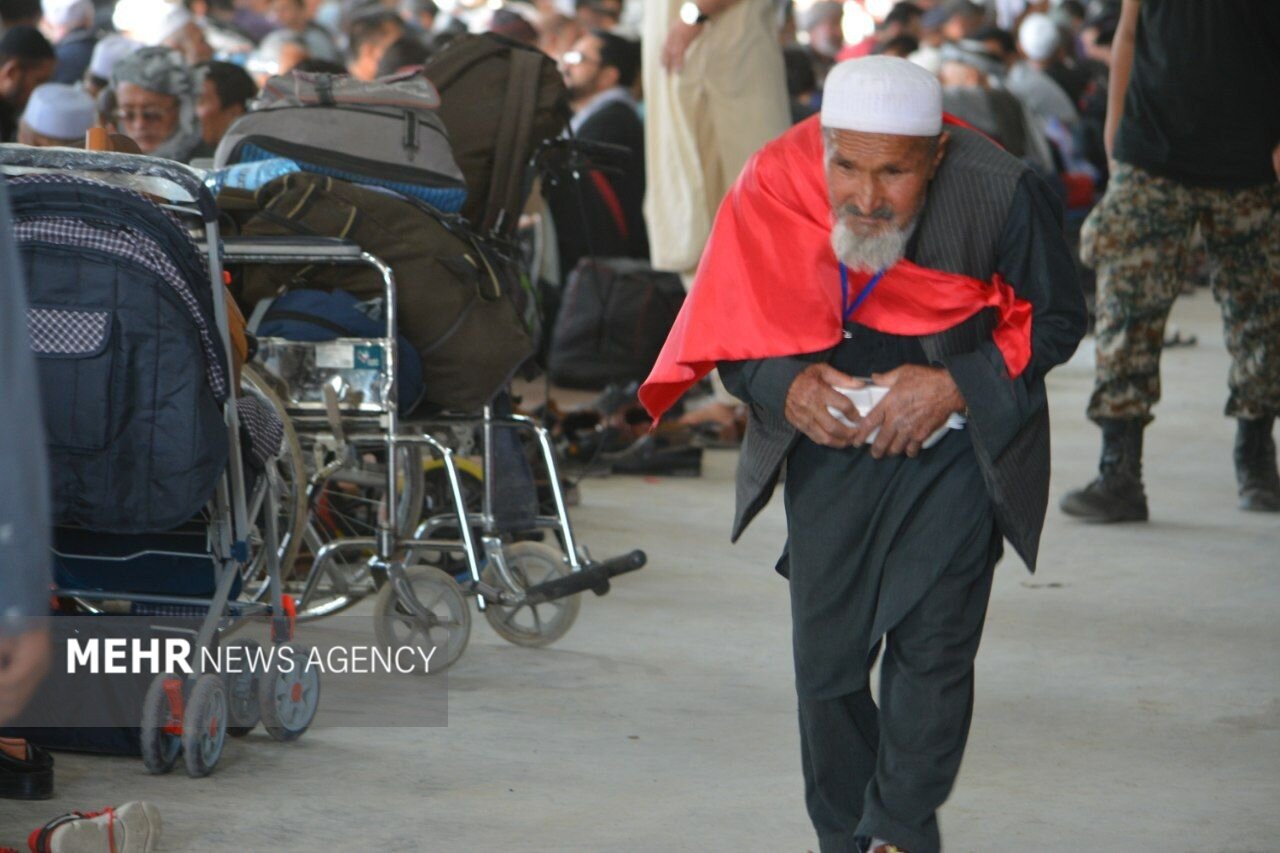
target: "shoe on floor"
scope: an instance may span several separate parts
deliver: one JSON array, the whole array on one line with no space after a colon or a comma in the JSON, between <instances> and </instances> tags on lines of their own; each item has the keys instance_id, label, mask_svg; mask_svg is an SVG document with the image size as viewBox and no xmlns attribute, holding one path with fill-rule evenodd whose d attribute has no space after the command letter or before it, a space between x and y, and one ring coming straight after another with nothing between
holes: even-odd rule
<instances>
[{"instance_id":1,"label":"shoe on floor","mask_svg":"<svg viewBox=\"0 0 1280 853\"><path fill-rule=\"evenodd\" d=\"M1141 461L1145 421L1136 419L1099 419L1103 439L1098 478L1082 488L1066 493L1060 503L1060 508L1066 514L1088 522L1107 523L1148 520L1148 505L1141 478L1142 474Z\"/></svg>"},{"instance_id":2,"label":"shoe on floor","mask_svg":"<svg viewBox=\"0 0 1280 853\"><path fill-rule=\"evenodd\" d=\"M48 799L53 796L53 757L47 751L28 742L26 746L27 756L25 760L16 759L0 750L0 798L24 800L37 800Z\"/></svg>"},{"instance_id":3,"label":"shoe on floor","mask_svg":"<svg viewBox=\"0 0 1280 853\"><path fill-rule=\"evenodd\" d=\"M150 853L158 846L162 824L159 809L150 802L133 801L116 808L86 813L75 812L56 818L32 833L28 842L32 853Z\"/></svg>"}]
</instances>

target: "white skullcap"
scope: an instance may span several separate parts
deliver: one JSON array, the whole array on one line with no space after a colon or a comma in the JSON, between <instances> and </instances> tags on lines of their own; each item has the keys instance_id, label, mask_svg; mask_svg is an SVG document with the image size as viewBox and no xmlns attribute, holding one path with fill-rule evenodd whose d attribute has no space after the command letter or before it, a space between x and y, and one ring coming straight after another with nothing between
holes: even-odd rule
<instances>
[{"instance_id":1,"label":"white skullcap","mask_svg":"<svg viewBox=\"0 0 1280 853\"><path fill-rule=\"evenodd\" d=\"M195 20L182 5L164 0L120 0L115 9L112 20L116 29L131 36L146 46L160 45Z\"/></svg>"},{"instance_id":2,"label":"white skullcap","mask_svg":"<svg viewBox=\"0 0 1280 853\"><path fill-rule=\"evenodd\" d=\"M42 0L42 14L46 21L53 26L65 27L78 22L92 23L94 11L92 3L88 0Z\"/></svg>"},{"instance_id":3,"label":"white skullcap","mask_svg":"<svg viewBox=\"0 0 1280 853\"><path fill-rule=\"evenodd\" d=\"M94 77L110 80L114 67L119 60L139 49L142 45L119 34L109 34L100 39L94 47L89 66L89 71Z\"/></svg>"},{"instance_id":4,"label":"white skullcap","mask_svg":"<svg viewBox=\"0 0 1280 853\"><path fill-rule=\"evenodd\" d=\"M96 124L97 112L93 98L76 86L56 83L47 83L34 88L21 119L30 129L43 136L65 141L79 141L83 139L87 130Z\"/></svg>"},{"instance_id":5,"label":"white skullcap","mask_svg":"<svg viewBox=\"0 0 1280 853\"><path fill-rule=\"evenodd\" d=\"M1057 26L1049 16L1037 13L1028 16L1023 20L1018 33L1018 44L1024 54L1033 61L1043 61L1052 56L1059 46L1059 31Z\"/></svg>"},{"instance_id":6,"label":"white skullcap","mask_svg":"<svg viewBox=\"0 0 1280 853\"><path fill-rule=\"evenodd\" d=\"M927 70L905 59L883 56L873 56L850 60L837 64L826 77L821 110L821 123L824 127L870 133L926 137L939 135L942 127L942 90L938 79Z\"/></svg>"}]
</instances>

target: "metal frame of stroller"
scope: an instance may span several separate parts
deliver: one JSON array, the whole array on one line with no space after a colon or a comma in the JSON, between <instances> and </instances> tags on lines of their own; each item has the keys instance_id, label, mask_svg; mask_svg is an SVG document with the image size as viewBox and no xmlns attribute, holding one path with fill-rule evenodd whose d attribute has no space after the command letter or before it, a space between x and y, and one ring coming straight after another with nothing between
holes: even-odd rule
<instances>
[{"instance_id":1,"label":"metal frame of stroller","mask_svg":"<svg viewBox=\"0 0 1280 853\"><path fill-rule=\"evenodd\" d=\"M141 730L143 760L152 773L169 772L183 750L188 774L195 777L211 773L221 754L226 734L244 735L260 720L276 740L293 740L304 732L314 716L318 694L318 673L295 666L291 675L273 669L270 683L263 688L257 674L238 675L225 684L221 674L201 672L198 666L185 680L168 673L155 676L145 699ZM122 601L141 604L203 609L206 614L196 635L195 656L202 661L203 650L213 648L221 635L233 632L250 621L270 621L272 643L287 644L294 638L293 602L285 600L279 580L276 480L266 474L265 565L272 587L267 601L232 600L231 592L250 556L250 526L235 387L230 389L223 410L229 449L228 459L211 498L207 540L215 571L215 590L211 598L112 592L83 589L56 589L54 595L82 602L93 612L93 602ZM162 188L169 201L161 206L203 224L216 329L229 367L233 355L220 252L207 249L219 246L218 211L200 176L188 167L161 158L67 149L0 145L0 170L12 175L34 172L72 173L157 195ZM303 708L289 704L294 684L301 684L309 704ZM183 195L175 200L173 187Z\"/></svg>"},{"instance_id":2,"label":"metal frame of stroller","mask_svg":"<svg viewBox=\"0 0 1280 853\"><path fill-rule=\"evenodd\" d=\"M378 620L393 614L419 622L426 637L442 620L424 605L413 588L424 576L409 577L407 571L420 552L461 554L469 580L459 589L451 576L435 568L425 578L447 599L448 613L465 624L461 642L445 647L443 658L430 671L442 671L462 654L470 621L462 594L475 596L479 610L532 606L591 590L602 596L608 591L611 577L643 567L647 557L640 550L600 563L593 563L574 537L548 431L525 416L495 417L490 406L478 416L443 416L406 424L397 409L397 354L396 281L390 266L352 242L328 238L241 238L226 240L225 253L228 264L362 264L374 268L383 279L387 336L379 338L344 338L320 345L259 337L259 361L285 403L296 430L349 449L382 448L386 454L385 504L374 536L325 539L310 523L306 537L316 552L299 600L299 619L317 618L341 611L363 598L333 564L342 553L370 554L365 561L375 581L387 578L379 591ZM553 530L562 544L567 571L560 577L526 588L506 564L492 503L492 430L504 427L528 431L535 437L547 472L557 514L536 516L533 527ZM401 447L425 447L443 463L451 508L422 521L409 537L396 530L400 455ZM454 449L431 432L480 428L482 436L485 488L481 513L468 513ZM331 345L376 348L377 379L352 393L340 374L322 375L309 351ZM327 576L346 589L317 609L310 606L317 586ZM341 458L309 475L308 496L313 498L317 486L342 468ZM278 348L303 352L288 370L262 361ZM482 579L482 564L492 561L500 588ZM446 527L457 528L458 540L432 537ZM379 632L381 645L398 645L397 638ZM526 645L543 645L553 640L523 642L504 633L505 638ZM473 525L483 532L477 544Z\"/></svg>"}]
</instances>

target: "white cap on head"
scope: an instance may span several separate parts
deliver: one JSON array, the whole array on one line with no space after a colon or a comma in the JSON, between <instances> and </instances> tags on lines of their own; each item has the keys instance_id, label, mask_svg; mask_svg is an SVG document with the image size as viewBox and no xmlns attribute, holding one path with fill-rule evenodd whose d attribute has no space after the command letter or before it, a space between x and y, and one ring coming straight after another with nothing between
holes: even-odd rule
<instances>
[{"instance_id":1,"label":"white cap on head","mask_svg":"<svg viewBox=\"0 0 1280 853\"><path fill-rule=\"evenodd\" d=\"M37 87L33 90L21 119L30 129L43 136L66 141L80 141L98 119L94 101L86 92L75 86L56 83L47 83Z\"/></svg>"},{"instance_id":2,"label":"white cap on head","mask_svg":"<svg viewBox=\"0 0 1280 853\"><path fill-rule=\"evenodd\" d=\"M1024 54L1033 61L1043 61L1052 56L1058 47L1060 37L1058 27L1048 15L1036 13L1027 16L1020 25L1018 36L1018 44Z\"/></svg>"},{"instance_id":3,"label":"white cap on head","mask_svg":"<svg viewBox=\"0 0 1280 853\"><path fill-rule=\"evenodd\" d=\"M148 47L160 45L194 20L188 11L179 3L168 2L164 0L120 0L115 9L112 20L117 30L128 34Z\"/></svg>"},{"instance_id":4,"label":"white cap on head","mask_svg":"<svg viewBox=\"0 0 1280 853\"><path fill-rule=\"evenodd\" d=\"M89 71L93 76L109 80L115 65L119 60L139 49L142 45L119 34L110 34L100 39L94 47L89 66Z\"/></svg>"},{"instance_id":5,"label":"white cap on head","mask_svg":"<svg viewBox=\"0 0 1280 853\"><path fill-rule=\"evenodd\" d=\"M938 79L927 70L905 59L883 56L873 56L845 61L835 66L826 78L821 111L821 124L828 128L870 133L926 137L937 136L942 130L942 90Z\"/></svg>"},{"instance_id":6,"label":"white cap on head","mask_svg":"<svg viewBox=\"0 0 1280 853\"><path fill-rule=\"evenodd\" d=\"M53 26L64 27L80 22L92 24L94 12L93 6L90 0L42 0L42 14L46 21Z\"/></svg>"}]
</instances>

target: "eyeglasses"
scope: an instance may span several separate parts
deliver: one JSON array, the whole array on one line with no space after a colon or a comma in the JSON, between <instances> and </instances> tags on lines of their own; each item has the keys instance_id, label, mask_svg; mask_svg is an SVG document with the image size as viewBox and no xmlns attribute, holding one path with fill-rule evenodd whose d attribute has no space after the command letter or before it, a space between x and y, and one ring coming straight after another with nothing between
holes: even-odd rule
<instances>
[{"instance_id":1,"label":"eyeglasses","mask_svg":"<svg viewBox=\"0 0 1280 853\"><path fill-rule=\"evenodd\" d=\"M114 115L116 122L126 124L157 124L166 120L174 110L153 108L140 110L126 109L117 110Z\"/></svg>"},{"instance_id":2,"label":"eyeglasses","mask_svg":"<svg viewBox=\"0 0 1280 853\"><path fill-rule=\"evenodd\" d=\"M566 66L573 66L590 63L600 63L599 59L588 57L580 51L574 50L566 52L562 57L561 62Z\"/></svg>"}]
</instances>

